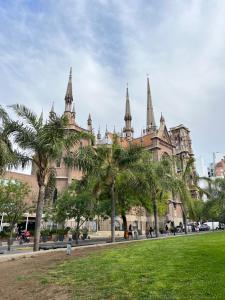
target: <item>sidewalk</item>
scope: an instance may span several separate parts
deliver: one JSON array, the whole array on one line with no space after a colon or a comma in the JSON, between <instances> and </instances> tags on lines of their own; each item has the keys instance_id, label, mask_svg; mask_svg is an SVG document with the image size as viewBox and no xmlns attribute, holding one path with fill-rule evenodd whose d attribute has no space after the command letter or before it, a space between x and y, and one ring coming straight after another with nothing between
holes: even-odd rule
<instances>
[{"instance_id":1,"label":"sidewalk","mask_svg":"<svg viewBox=\"0 0 225 300\"><path fill-rule=\"evenodd\" d=\"M72 248L72 251L76 251L77 249L86 248L107 247L114 246L120 244L134 243L146 241L153 241L162 239L179 238L193 236L193 235L208 234L212 233L214 232L210 232L206 231L208 232L194 233L190 233L186 235L184 234L173 235L161 236L157 238L149 238L147 239L142 236L144 238L129 241L127 240L122 241L118 241L114 243L106 243L106 242L95 244L89 245L77 246ZM31 257L31 258L37 255L41 255L46 254L53 253L57 251L65 252L66 254L66 249L64 248L58 248L60 249L45 250L47 251L42 250L35 252L32 251L24 253L8 254L7 254L0 256L0 263L3 262L20 259L27 258Z\"/></svg>"}]
</instances>

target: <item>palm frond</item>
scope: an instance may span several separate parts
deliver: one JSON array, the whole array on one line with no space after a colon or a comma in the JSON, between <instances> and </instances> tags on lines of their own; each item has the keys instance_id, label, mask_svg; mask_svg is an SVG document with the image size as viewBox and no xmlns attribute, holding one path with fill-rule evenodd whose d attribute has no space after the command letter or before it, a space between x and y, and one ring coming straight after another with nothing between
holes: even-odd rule
<instances>
[{"instance_id":1,"label":"palm frond","mask_svg":"<svg viewBox=\"0 0 225 300\"><path fill-rule=\"evenodd\" d=\"M10 106L18 116L25 120L27 124L28 124L34 128L35 130L39 130L43 124L42 125L43 117L38 118L37 114L32 111L25 106L23 105L17 104L13 104L15 105Z\"/></svg>"}]
</instances>

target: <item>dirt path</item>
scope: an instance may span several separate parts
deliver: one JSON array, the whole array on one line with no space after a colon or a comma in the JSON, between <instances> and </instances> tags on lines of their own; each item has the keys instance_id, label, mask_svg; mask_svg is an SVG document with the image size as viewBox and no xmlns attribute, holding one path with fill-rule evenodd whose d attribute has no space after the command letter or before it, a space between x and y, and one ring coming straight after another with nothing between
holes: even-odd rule
<instances>
[{"instance_id":1,"label":"dirt path","mask_svg":"<svg viewBox=\"0 0 225 300\"><path fill-rule=\"evenodd\" d=\"M0 300L30 300L28 299L37 300L45 300L49 299L54 300L64 300L71 299L71 295L68 288L60 287L56 285L48 285L46 286L40 282L40 276L64 261L74 259L74 258L86 255L91 252L96 251L100 251L100 249L90 248L73 250L71 257L66 256L65 252L58 252L40 255L27 258L22 258L18 260L14 260L0 263Z\"/></svg>"}]
</instances>

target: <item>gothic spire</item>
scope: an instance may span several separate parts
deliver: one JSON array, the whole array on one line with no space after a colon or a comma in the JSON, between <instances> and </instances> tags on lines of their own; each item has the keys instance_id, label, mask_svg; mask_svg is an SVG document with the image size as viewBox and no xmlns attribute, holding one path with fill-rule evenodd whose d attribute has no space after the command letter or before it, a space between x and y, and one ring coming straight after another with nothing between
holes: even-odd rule
<instances>
[{"instance_id":1,"label":"gothic spire","mask_svg":"<svg viewBox=\"0 0 225 300\"><path fill-rule=\"evenodd\" d=\"M97 135L97 140L100 141L101 140L101 136L100 127L99 127Z\"/></svg>"},{"instance_id":2,"label":"gothic spire","mask_svg":"<svg viewBox=\"0 0 225 300\"><path fill-rule=\"evenodd\" d=\"M87 121L88 129L91 133L93 129L92 126L92 121L90 113L89 112L88 120Z\"/></svg>"},{"instance_id":3,"label":"gothic spire","mask_svg":"<svg viewBox=\"0 0 225 300\"><path fill-rule=\"evenodd\" d=\"M146 130L147 132L151 130L155 131L154 130L156 129L156 125L154 115L153 106L152 101L150 88L149 77L147 77L147 115L146 126Z\"/></svg>"},{"instance_id":4,"label":"gothic spire","mask_svg":"<svg viewBox=\"0 0 225 300\"><path fill-rule=\"evenodd\" d=\"M107 123L106 125L105 138L106 139L108 139L108 134L109 134L107 126Z\"/></svg>"},{"instance_id":5,"label":"gothic spire","mask_svg":"<svg viewBox=\"0 0 225 300\"><path fill-rule=\"evenodd\" d=\"M51 117L55 116L54 105L54 100L52 103L51 111L50 109L49 116Z\"/></svg>"},{"instance_id":6,"label":"gothic spire","mask_svg":"<svg viewBox=\"0 0 225 300\"><path fill-rule=\"evenodd\" d=\"M72 86L72 68L71 66L70 71L69 78L66 92L65 99L65 111L70 112L71 112L73 99Z\"/></svg>"},{"instance_id":7,"label":"gothic spire","mask_svg":"<svg viewBox=\"0 0 225 300\"><path fill-rule=\"evenodd\" d=\"M54 100L52 103L51 111L49 111L54 113Z\"/></svg>"},{"instance_id":8,"label":"gothic spire","mask_svg":"<svg viewBox=\"0 0 225 300\"><path fill-rule=\"evenodd\" d=\"M127 83L126 94L126 100L125 113L124 120L125 122L125 126L123 130L125 134L125 137L129 140L133 139L132 138L133 132L133 128L131 126L131 121L132 119L130 107L130 103L129 96L128 85Z\"/></svg>"},{"instance_id":9,"label":"gothic spire","mask_svg":"<svg viewBox=\"0 0 225 300\"><path fill-rule=\"evenodd\" d=\"M165 123L165 119L163 115L162 114L161 112L160 122L161 124Z\"/></svg>"},{"instance_id":10,"label":"gothic spire","mask_svg":"<svg viewBox=\"0 0 225 300\"><path fill-rule=\"evenodd\" d=\"M127 83L126 94L126 100L125 113L124 120L126 121L130 121L132 120L130 107L129 94L128 88L128 84Z\"/></svg>"},{"instance_id":11,"label":"gothic spire","mask_svg":"<svg viewBox=\"0 0 225 300\"><path fill-rule=\"evenodd\" d=\"M89 114L87 122L88 125L92 125L92 121L90 113Z\"/></svg>"}]
</instances>

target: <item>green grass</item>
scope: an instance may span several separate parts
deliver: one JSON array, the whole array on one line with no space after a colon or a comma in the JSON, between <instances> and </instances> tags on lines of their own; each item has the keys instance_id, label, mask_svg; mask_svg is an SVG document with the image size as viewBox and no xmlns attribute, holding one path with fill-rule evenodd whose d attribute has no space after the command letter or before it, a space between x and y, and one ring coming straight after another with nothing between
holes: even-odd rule
<instances>
[{"instance_id":1,"label":"green grass","mask_svg":"<svg viewBox=\"0 0 225 300\"><path fill-rule=\"evenodd\" d=\"M185 299L198 300L203 299L225 299L225 232L215 233L159 240L150 240L137 243L133 243L89 254L88 256L75 259L64 263L60 265L43 278L45 284L53 283L68 286L69 289L73 291L73 299L167 299L165 300Z\"/></svg>"}]
</instances>

